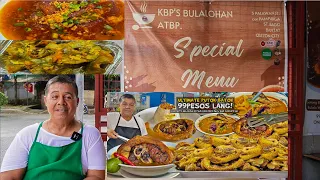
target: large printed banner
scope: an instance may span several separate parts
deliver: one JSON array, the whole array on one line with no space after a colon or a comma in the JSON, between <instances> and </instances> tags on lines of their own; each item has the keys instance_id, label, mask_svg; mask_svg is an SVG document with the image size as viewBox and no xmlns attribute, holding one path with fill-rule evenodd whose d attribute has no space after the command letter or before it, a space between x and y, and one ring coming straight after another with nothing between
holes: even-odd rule
<instances>
[{"instance_id":1,"label":"large printed banner","mask_svg":"<svg viewBox=\"0 0 320 180\"><path fill-rule=\"evenodd\" d=\"M310 2L308 5L308 53L307 67L306 69L307 73L306 86L306 97L304 129L304 135L320 135L320 39L319 35L320 31L319 25L320 17L319 12L318 14L319 3L314 3Z\"/></svg>"},{"instance_id":2,"label":"large printed banner","mask_svg":"<svg viewBox=\"0 0 320 180\"><path fill-rule=\"evenodd\" d=\"M190 91L258 91L269 85L280 85L276 91L283 91L285 62L284 6L283 2L219 2L179 1L127 1L126 11L125 64L125 91L179 91L183 92Z\"/></svg>"}]
</instances>

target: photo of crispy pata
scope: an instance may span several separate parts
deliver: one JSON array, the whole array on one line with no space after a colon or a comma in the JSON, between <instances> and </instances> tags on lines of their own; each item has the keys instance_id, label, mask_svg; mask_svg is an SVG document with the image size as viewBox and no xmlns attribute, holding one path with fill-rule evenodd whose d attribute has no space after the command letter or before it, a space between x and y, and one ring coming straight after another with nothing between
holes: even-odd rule
<instances>
[{"instance_id":1,"label":"photo of crispy pata","mask_svg":"<svg viewBox=\"0 0 320 180\"><path fill-rule=\"evenodd\" d=\"M136 136L120 146L117 151L117 153L121 154L127 158L136 165L139 166L147 166L154 165L152 166L160 165L164 165L173 163L174 159L174 155L172 151L163 143L162 142L151 137L145 136Z\"/></svg>"},{"instance_id":2,"label":"photo of crispy pata","mask_svg":"<svg viewBox=\"0 0 320 180\"><path fill-rule=\"evenodd\" d=\"M162 140L169 141L177 141L189 138L194 134L196 130L193 121L188 119L177 119L175 120L163 121L155 125L153 129L154 132L149 134L152 134L158 138ZM148 133L151 130L149 124L146 124L148 129Z\"/></svg>"}]
</instances>

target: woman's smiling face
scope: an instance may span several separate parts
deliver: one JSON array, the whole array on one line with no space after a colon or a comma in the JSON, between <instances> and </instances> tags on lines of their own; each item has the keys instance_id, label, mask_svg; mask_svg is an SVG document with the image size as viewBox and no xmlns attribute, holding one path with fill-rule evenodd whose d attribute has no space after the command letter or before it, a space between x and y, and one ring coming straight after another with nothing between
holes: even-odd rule
<instances>
[{"instance_id":1,"label":"woman's smiling face","mask_svg":"<svg viewBox=\"0 0 320 180\"><path fill-rule=\"evenodd\" d=\"M73 120L74 118L79 100L76 95L75 89L71 84L63 83L56 82L56 83L51 84L48 89L47 95L44 98L44 100L51 118L53 120Z\"/></svg>"}]
</instances>

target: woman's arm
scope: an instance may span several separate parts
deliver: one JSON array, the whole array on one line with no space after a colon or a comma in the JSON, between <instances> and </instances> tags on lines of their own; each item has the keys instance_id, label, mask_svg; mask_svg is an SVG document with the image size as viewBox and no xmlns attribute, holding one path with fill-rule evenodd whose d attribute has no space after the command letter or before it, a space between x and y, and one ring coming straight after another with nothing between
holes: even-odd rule
<instances>
[{"instance_id":1,"label":"woman's arm","mask_svg":"<svg viewBox=\"0 0 320 180\"><path fill-rule=\"evenodd\" d=\"M105 178L105 170L88 170L87 175L88 176L84 179L87 180L104 180Z\"/></svg>"},{"instance_id":2,"label":"woman's arm","mask_svg":"<svg viewBox=\"0 0 320 180\"><path fill-rule=\"evenodd\" d=\"M2 172L0 174L0 179L3 180L22 180L24 176L26 169L27 168L23 168L19 169L13 170Z\"/></svg>"}]
</instances>

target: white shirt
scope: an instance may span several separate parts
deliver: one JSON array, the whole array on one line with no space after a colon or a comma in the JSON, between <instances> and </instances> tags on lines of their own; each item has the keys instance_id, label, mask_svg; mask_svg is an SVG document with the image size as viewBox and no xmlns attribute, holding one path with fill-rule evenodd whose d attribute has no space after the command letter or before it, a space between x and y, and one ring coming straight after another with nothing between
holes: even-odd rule
<instances>
[{"instance_id":1,"label":"white shirt","mask_svg":"<svg viewBox=\"0 0 320 180\"><path fill-rule=\"evenodd\" d=\"M10 145L3 159L1 167L1 172L23 168L27 167L28 161L28 155L35 138L39 123L37 123L24 128L18 132L13 141ZM106 166L106 151L99 131L95 127L88 125L84 125L83 129L82 146L82 153L81 157L83 169L83 173L86 174L88 169L93 170L105 170ZM41 128L38 135L37 142L50 146L59 147L67 145L74 142L70 137L66 137L58 136L49 132L42 128ZM79 133L82 131L80 129Z\"/></svg>"},{"instance_id":2,"label":"white shirt","mask_svg":"<svg viewBox=\"0 0 320 180\"><path fill-rule=\"evenodd\" d=\"M127 127L138 128L137 124L138 123L139 127L140 127L141 135L146 135L148 134L145 126L145 122L140 117L136 116L133 116L136 118L137 122L136 124L135 120L132 116L131 120L128 121L124 119L121 117L120 116L120 113L116 112L110 112L108 113L107 114L107 125L108 129L113 129L114 131L116 127L118 122L119 117L120 117L120 122L119 122L118 126ZM107 139L109 139L108 137Z\"/></svg>"}]
</instances>

